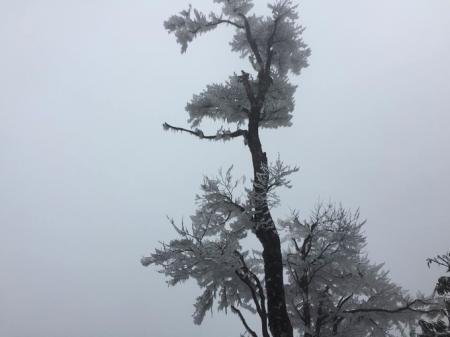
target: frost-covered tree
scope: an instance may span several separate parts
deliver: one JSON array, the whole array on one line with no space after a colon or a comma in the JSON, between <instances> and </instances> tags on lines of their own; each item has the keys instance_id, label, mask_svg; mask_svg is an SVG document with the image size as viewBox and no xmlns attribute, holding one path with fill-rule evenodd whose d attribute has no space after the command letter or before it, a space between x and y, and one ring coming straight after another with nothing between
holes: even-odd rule
<instances>
[{"instance_id":1,"label":"frost-covered tree","mask_svg":"<svg viewBox=\"0 0 450 337\"><path fill-rule=\"evenodd\" d=\"M434 294L441 303L441 312L437 319L431 321L423 319L418 322L421 328L421 332L417 337L450 337L450 276L443 276L439 278L435 288ZM445 268L447 273L450 273L450 251L448 253L427 259L427 263L430 268L431 263Z\"/></svg>"},{"instance_id":2,"label":"frost-covered tree","mask_svg":"<svg viewBox=\"0 0 450 337\"><path fill-rule=\"evenodd\" d=\"M270 16L259 16L250 13L254 3L250 0L213 0L221 6L221 12L205 14L191 7L165 21L165 28L176 37L183 53L195 38L222 25L232 26L235 32L230 43L232 51L249 60L254 71L231 75L224 83L208 85L204 91L194 96L186 106L190 128L178 127L164 122L164 129L189 133L202 139L227 141L236 138L242 138L250 153L253 167L251 186L232 178L231 169L214 178L205 178L197 198L198 208L187 225L170 220L179 237L165 244L149 256L142 259L144 265L154 264L161 267L171 286L191 278L195 280L203 291L195 303L194 322L200 324L209 310L216 306L220 310L230 310L238 316L245 328L245 333L253 337L293 337L295 329L305 336L382 336L390 327L410 320L410 314L422 310L422 302L409 299L400 288L391 282L380 266L371 264L362 252L365 242L360 230L362 224L356 215L334 207L318 207L310 220L301 222L297 215L276 224L272 216L272 209L279 201L275 190L280 187L290 187L289 175L298 169L286 165L279 159L270 163L263 149L259 133L261 128L277 128L291 125L296 86L290 83L289 75L298 75L306 67L310 51L302 39L303 27L298 24L297 6L288 0L278 1L269 5ZM215 133L207 135L199 128L207 118L221 125ZM249 235L255 235L261 246L261 250L251 250L242 242ZM256 314L260 322L259 328L251 327L245 317L246 311Z\"/></svg>"},{"instance_id":3,"label":"frost-covered tree","mask_svg":"<svg viewBox=\"0 0 450 337\"><path fill-rule=\"evenodd\" d=\"M215 225L226 220L238 226L242 223L256 235L263 247L262 255L264 270L265 297L267 297L267 310L260 305L260 313L268 323L273 336L280 337L293 337L293 332L286 306L283 277L283 265L280 240L270 211L269 196L273 184L283 183L278 181L271 182L269 176L268 161L260 140L259 128L276 128L290 125L294 106L293 95L296 87L289 82L288 73L298 75L306 65L310 51L302 40L303 28L297 24L298 17L295 5L290 1L280 1L269 5L272 14L267 17L250 14L253 4L252 0L214 0L222 6L220 14L214 13L205 14L191 8L169 18L165 23L166 30L174 34L184 53L189 43L196 37L221 25L229 25L235 27L235 33L230 44L232 50L249 59L254 69L255 75L242 71L240 75L234 74L224 83L210 85L187 104L186 109L189 114L189 121L194 130L173 127L167 123L163 126L176 130L186 131L201 138L220 140L242 137L250 151L253 165L253 187L247 204L243 210L236 206L232 213L227 208L222 210L223 214L214 215L212 221L204 218L204 213L212 213L208 206L195 215L207 224ZM198 127L205 117L224 123L224 127L211 136L206 136ZM237 235L234 228L219 235L226 235L221 240L226 242L226 237ZM238 288L236 294L221 294L223 298L241 296ZM236 124L236 130L230 131L225 127L229 124ZM246 272L241 277L248 282L252 279ZM217 187L216 183L210 182L206 184L211 188ZM245 221L235 221L236 215L240 220L245 217ZM224 200L218 200L218 205L223 205ZM208 289L202 297L208 298ZM225 200L227 205L232 201Z\"/></svg>"},{"instance_id":4,"label":"frost-covered tree","mask_svg":"<svg viewBox=\"0 0 450 337\"><path fill-rule=\"evenodd\" d=\"M301 221L296 213L287 220L279 222L285 240L289 245L285 252L285 264L289 275L286 286L287 304L294 327L303 332L305 337L332 336L348 337L389 336L393 332L405 331L406 326L414 326L414 319L425 312L432 315L437 313L437 307L430 301L423 298L413 299L399 286L391 282L387 271L383 270L383 264L372 264L364 252L366 240L361 231L364 221L360 221L358 212L353 213L341 207L318 205L308 220Z\"/></svg>"}]
</instances>

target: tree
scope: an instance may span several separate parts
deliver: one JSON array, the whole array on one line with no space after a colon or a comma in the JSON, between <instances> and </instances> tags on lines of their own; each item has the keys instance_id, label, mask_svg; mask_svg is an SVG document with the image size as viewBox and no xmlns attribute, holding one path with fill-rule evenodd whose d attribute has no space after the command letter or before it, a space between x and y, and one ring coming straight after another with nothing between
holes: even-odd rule
<instances>
[{"instance_id":1,"label":"tree","mask_svg":"<svg viewBox=\"0 0 450 337\"><path fill-rule=\"evenodd\" d=\"M439 278L435 288L435 294L441 302L441 312L437 320L432 321L420 320L419 322L422 332L418 337L450 337L450 276L443 276ZM427 263L429 267L433 264L446 268L447 273L450 273L450 251L448 253L427 259Z\"/></svg>"},{"instance_id":2,"label":"tree","mask_svg":"<svg viewBox=\"0 0 450 337\"><path fill-rule=\"evenodd\" d=\"M264 263L265 285L267 300L267 318L273 336L292 337L293 332L286 308L283 277L283 267L280 240L269 207L268 195L270 188L267 157L263 150L259 135L259 128L275 128L289 125L294 107L293 96L296 87L288 82L288 73L298 74L306 66L310 51L300 38L304 29L295 22L298 18L295 6L289 1L280 1L268 6L272 12L272 17L247 15L253 6L252 0L214 0L222 5L221 14L211 13L207 15L190 8L170 18L164 24L168 31L174 33L184 52L191 41L198 36L223 24L235 26L235 34L231 43L232 50L249 59L256 73L255 77L243 71L240 76L233 74L225 84L215 84L208 86L206 90L193 98L185 108L189 112L191 127L197 127L205 117L227 123L236 124L237 128L234 132L220 128L215 135L207 136L199 129L191 130L173 127L166 123L165 127L173 130L186 131L201 138L216 140L243 137L251 154L253 166L253 189L247 207L238 214L229 214L241 218L245 215L252 230L263 246L262 256ZM227 212L219 216L223 222Z\"/></svg>"},{"instance_id":3,"label":"tree","mask_svg":"<svg viewBox=\"0 0 450 337\"><path fill-rule=\"evenodd\" d=\"M219 310L231 309L240 319L249 335L256 337L257 333L246 321L243 310L249 310L259 316L261 337L293 337L295 327L306 336L363 336L400 322L386 318L388 314L413 313L421 309L422 302L409 300L398 287L390 282L380 266L372 265L362 255L361 250L364 245L364 238L359 232L362 223L358 222L358 216L340 208L318 207L311 221L300 222L296 216L276 224L270 211L280 202L275 191L280 187L290 187L289 175L299 169L284 164L280 159L270 164L263 149L259 133L260 128L277 128L291 125L296 86L290 83L288 75L298 75L306 67L310 51L302 39L303 27L297 24L297 7L289 0L278 1L268 5L272 15L266 17L249 14L253 6L252 0L213 0L222 5L220 14L212 12L207 15L191 7L165 21L165 28L175 35L183 53L195 38L222 25L234 26L235 32L230 44L233 51L248 59L254 70L253 75L242 70L240 75L234 74L224 83L210 85L187 104L190 128L178 127L164 122L164 129L188 133L202 139L227 141L236 138L242 138L250 153L253 166L253 179L250 187L232 178L231 169L215 178L205 178L197 197L198 209L192 217L190 226L178 225L170 219L180 238L165 243L151 255L142 259L144 265L157 264L169 278L169 284L174 285L190 278L195 279L203 291L195 303L194 321L199 324L216 301ZM206 118L221 123L221 127L213 134L207 136L199 127ZM261 244L262 251L245 249L241 242L249 234L254 234ZM283 254L280 230L287 230L287 252Z\"/></svg>"},{"instance_id":4,"label":"tree","mask_svg":"<svg viewBox=\"0 0 450 337\"><path fill-rule=\"evenodd\" d=\"M302 221L296 213L288 219L280 222L279 226L285 234L285 238L290 244L285 253L285 263L289 276L286 286L289 312L295 328L304 332L304 337L329 336L355 337L372 336L385 336L390 335L391 330L402 331L408 326L414 326L414 319L421 314L435 314L437 309L430 301L424 298L412 299L404 290L389 279L388 272L383 270L383 264L372 264L363 251L367 241L361 231L365 221L359 220L359 212L352 213L340 207L319 204L308 219Z\"/></svg>"}]
</instances>

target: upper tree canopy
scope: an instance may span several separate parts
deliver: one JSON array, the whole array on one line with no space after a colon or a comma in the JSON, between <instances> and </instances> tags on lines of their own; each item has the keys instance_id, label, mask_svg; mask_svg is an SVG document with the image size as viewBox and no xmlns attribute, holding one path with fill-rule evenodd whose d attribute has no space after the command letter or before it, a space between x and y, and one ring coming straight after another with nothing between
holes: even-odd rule
<instances>
[{"instance_id":1,"label":"upper tree canopy","mask_svg":"<svg viewBox=\"0 0 450 337\"><path fill-rule=\"evenodd\" d=\"M185 52L190 42L199 35L215 28L222 24L231 25L235 28L235 33L230 43L232 51L238 52L242 58L247 56L258 76L247 76L255 101L262 92L258 79L264 74L270 76L271 82L264 95L264 104L262 108L259 126L267 128L276 128L282 126L290 126L294 104L293 97L296 87L289 83L287 76L289 72L299 74L302 68L308 66L307 59L311 52L301 38L304 28L297 23L298 15L296 11L297 6L293 5L291 1L281 1L268 5L273 15L267 17L248 14L253 6L253 1L247 0L214 0L222 5L221 14L213 13L205 14L190 7L179 14L171 17L165 22L165 26L168 31L175 34L178 43L182 46L180 51ZM244 124L247 120L252 101L249 97L249 92L242 83L242 75L233 74L225 83L209 85L202 93L195 95L185 108L189 114L189 121L192 127L198 126L205 117L229 123Z\"/></svg>"}]
</instances>

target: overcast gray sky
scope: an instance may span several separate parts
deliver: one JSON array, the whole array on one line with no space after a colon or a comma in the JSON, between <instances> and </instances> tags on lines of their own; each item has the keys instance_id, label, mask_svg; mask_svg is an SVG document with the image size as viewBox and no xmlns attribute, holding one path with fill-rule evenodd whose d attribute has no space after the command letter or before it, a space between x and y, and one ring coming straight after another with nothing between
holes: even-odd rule
<instances>
[{"instance_id":1,"label":"overcast gray sky","mask_svg":"<svg viewBox=\"0 0 450 337\"><path fill-rule=\"evenodd\" d=\"M191 323L192 302L198 292L192 284L168 289L161 274L140 265L140 257L175 234L164 218L169 214L179 219L193 213L194 197L203 176L234 163L236 173L250 175L249 156L241 141L214 144L183 135L164 132L160 124L165 121L185 126L184 103L211 82L219 82L244 65L228 48L229 29L218 30L192 43L186 55L181 55L173 37L166 34L161 23L170 15L186 7L188 0L76 0L0 0L0 337L52 337L237 336L242 329L236 317L216 315L199 328ZM277 214L281 215L296 207L306 216L316 200L333 200L360 211L368 221L365 228L371 260L386 263L394 281L413 291L430 292L440 270L427 270L424 258L449 250L450 230L448 211L450 200L450 2L446 0L304 0L301 5L301 21L307 28L303 36L312 49L309 68L293 81L299 85L293 128L263 132L263 142L272 159L278 154L288 163L302 167L293 179L294 189L282 193L283 203ZM212 0L190 0L195 7L210 9Z\"/></svg>"}]
</instances>

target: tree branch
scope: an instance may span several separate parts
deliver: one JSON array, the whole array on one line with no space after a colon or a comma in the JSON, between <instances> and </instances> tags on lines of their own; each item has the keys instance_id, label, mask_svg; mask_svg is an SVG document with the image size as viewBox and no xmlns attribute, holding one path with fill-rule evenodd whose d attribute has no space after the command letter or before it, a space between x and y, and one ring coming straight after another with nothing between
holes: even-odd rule
<instances>
[{"instance_id":1,"label":"tree branch","mask_svg":"<svg viewBox=\"0 0 450 337\"><path fill-rule=\"evenodd\" d=\"M274 26L271 34L268 40L267 47L267 61L266 59L265 69L266 73L269 73L272 61L273 54L273 50L272 47L274 43L274 38L276 34L278 23L282 16L278 16L278 17L274 19Z\"/></svg>"},{"instance_id":2,"label":"tree branch","mask_svg":"<svg viewBox=\"0 0 450 337\"><path fill-rule=\"evenodd\" d=\"M223 24L221 23L229 24L239 29L245 29L245 27L237 23L230 20L224 19L220 19L215 23L218 24Z\"/></svg>"},{"instance_id":3,"label":"tree branch","mask_svg":"<svg viewBox=\"0 0 450 337\"><path fill-rule=\"evenodd\" d=\"M447 272L450 272L450 252L447 253L442 255L439 255L433 258L428 258L427 260L427 264L429 268L432 263L434 263L443 267L447 268Z\"/></svg>"},{"instance_id":4,"label":"tree branch","mask_svg":"<svg viewBox=\"0 0 450 337\"><path fill-rule=\"evenodd\" d=\"M405 306L394 309L374 308L364 308L344 310L341 312L346 313L359 313L363 312L366 313L370 312L391 313L399 313L405 311L411 311L424 314L439 312L442 310L438 309L431 309L429 310L417 309L412 306L419 303L424 304L431 304L419 299L417 299L413 301L406 304Z\"/></svg>"},{"instance_id":5,"label":"tree branch","mask_svg":"<svg viewBox=\"0 0 450 337\"><path fill-rule=\"evenodd\" d=\"M242 136L246 139L247 137L247 130L238 129L232 132L230 131L218 131L216 135L204 135L203 131L199 129L191 130L180 127L173 126L165 122L162 127L166 130L170 130L184 132L188 133L197 137L201 139L216 140L223 140L225 141L232 138L236 138Z\"/></svg>"},{"instance_id":6,"label":"tree branch","mask_svg":"<svg viewBox=\"0 0 450 337\"><path fill-rule=\"evenodd\" d=\"M264 291L262 287L261 283L257 276L248 268L246 264L243 256L240 252L236 250L235 253L239 258L241 262L242 266L242 272L236 271L237 276L241 279L241 281L247 285L251 292L253 299L255 303L256 309L261 320L263 337L269 337L268 326L268 320L267 313L265 305L265 298ZM250 281L249 275L255 283L255 285ZM260 301L256 298L258 294ZM257 291L254 291L256 287Z\"/></svg>"},{"instance_id":7,"label":"tree branch","mask_svg":"<svg viewBox=\"0 0 450 337\"><path fill-rule=\"evenodd\" d=\"M235 27L240 29L244 29L245 27L234 22L230 20L222 19L220 19L216 21L212 21L202 25L203 24L199 24L197 28L192 30L188 30L190 33L195 35L204 28L209 27L215 27L219 25L220 24L229 24Z\"/></svg>"},{"instance_id":8,"label":"tree branch","mask_svg":"<svg viewBox=\"0 0 450 337\"><path fill-rule=\"evenodd\" d=\"M248 277L248 276L245 275L245 270L244 272L237 270L235 272L238 277L240 278L243 283L247 285L251 292L252 297L256 307L256 309L261 319L263 318L262 316L262 312L259 301L258 301L256 292L251 282Z\"/></svg>"},{"instance_id":9,"label":"tree branch","mask_svg":"<svg viewBox=\"0 0 450 337\"><path fill-rule=\"evenodd\" d=\"M338 312L340 311L343 306L349 299L353 297L353 293L351 294L346 297L342 296L339 301L337 306Z\"/></svg>"},{"instance_id":10,"label":"tree branch","mask_svg":"<svg viewBox=\"0 0 450 337\"><path fill-rule=\"evenodd\" d=\"M231 305L231 310L238 315L247 332L253 337L258 337L255 331L250 328L242 314L240 310L238 309L233 305Z\"/></svg>"},{"instance_id":11,"label":"tree branch","mask_svg":"<svg viewBox=\"0 0 450 337\"><path fill-rule=\"evenodd\" d=\"M263 67L263 61L259 51L258 47L254 38L253 37L248 19L247 18L244 14L239 14L239 15L243 20L246 33L246 37L249 44L258 64L262 69Z\"/></svg>"}]
</instances>

